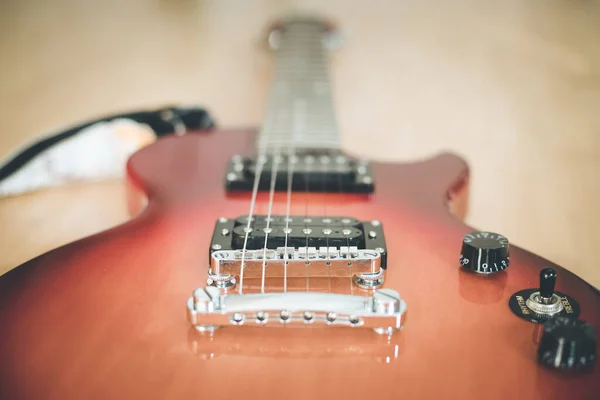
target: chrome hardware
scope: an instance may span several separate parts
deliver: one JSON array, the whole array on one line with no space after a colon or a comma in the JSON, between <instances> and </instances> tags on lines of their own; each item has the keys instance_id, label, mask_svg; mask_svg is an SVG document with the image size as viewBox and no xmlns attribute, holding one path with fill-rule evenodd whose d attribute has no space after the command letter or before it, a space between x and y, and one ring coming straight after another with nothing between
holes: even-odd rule
<instances>
[{"instance_id":1,"label":"chrome hardware","mask_svg":"<svg viewBox=\"0 0 600 400\"><path fill-rule=\"evenodd\" d=\"M234 313L230 318L230 320L232 324L239 325L243 324L244 320L245 319L243 314L239 313Z\"/></svg>"},{"instance_id":2,"label":"chrome hardware","mask_svg":"<svg viewBox=\"0 0 600 400\"><path fill-rule=\"evenodd\" d=\"M366 185L369 185L373 183L373 178L372 178L369 176L363 176L360 180L360 182Z\"/></svg>"},{"instance_id":3,"label":"chrome hardware","mask_svg":"<svg viewBox=\"0 0 600 400\"><path fill-rule=\"evenodd\" d=\"M571 318L577 318L581 312L578 302L570 296L554 290L557 276L556 271L552 268L543 268L539 274L539 288L525 289L514 293L509 299L509 307L514 314L521 318L532 322L543 323L549 320L564 316Z\"/></svg>"},{"instance_id":4,"label":"chrome hardware","mask_svg":"<svg viewBox=\"0 0 600 400\"><path fill-rule=\"evenodd\" d=\"M253 294L223 294L217 287L197 288L187 302L188 319L193 326L202 331L211 330L223 326L239 326L243 325L266 326L303 326L310 324L338 327L354 327L373 328L376 332L389 334L401 328L403 321L402 317L406 310L406 304L401 298L399 293L390 289L375 290L370 297L316 292L285 292ZM278 318L268 318L269 314L278 316Z\"/></svg>"},{"instance_id":5,"label":"chrome hardware","mask_svg":"<svg viewBox=\"0 0 600 400\"><path fill-rule=\"evenodd\" d=\"M328 312L326 316L326 322L330 324L335 322L337 315L333 312Z\"/></svg>"},{"instance_id":6,"label":"chrome hardware","mask_svg":"<svg viewBox=\"0 0 600 400\"><path fill-rule=\"evenodd\" d=\"M281 322L285 323L290 320L291 316L291 314L286 310L284 310L280 312L280 318Z\"/></svg>"},{"instance_id":7,"label":"chrome hardware","mask_svg":"<svg viewBox=\"0 0 600 400\"><path fill-rule=\"evenodd\" d=\"M550 298L545 298L541 296L539 291L531 294L529 298L526 301L527 307L536 313L542 315L548 315L550 316L558 313L563 310L563 305L560 297L554 292Z\"/></svg>"},{"instance_id":8,"label":"chrome hardware","mask_svg":"<svg viewBox=\"0 0 600 400\"><path fill-rule=\"evenodd\" d=\"M364 251L368 258L374 258L376 252L380 254L380 269L387 269L387 253L383 226L372 226L372 221L363 221L347 216L311 216L253 215L249 227L248 216L243 215L236 218L230 218L225 222L217 221L210 245L208 261L215 273L232 273L220 271L216 262L212 261L212 254L218 251L236 252L238 261L249 259L286 260L301 259L305 262L320 259L329 261L345 259L347 267L356 267L355 259L360 259L359 250ZM366 272L377 272L378 269L371 271L367 268L358 271L353 268L336 276L352 277L355 273ZM268 244L266 252L264 248L266 235L268 235ZM220 253L219 258L227 259L226 253ZM234 275L242 270L238 267ZM306 277L306 270L301 274ZM267 275L274 269L270 268ZM245 247L246 253L241 252ZM288 248L286 253L284 246ZM269 261L267 267L271 266Z\"/></svg>"},{"instance_id":9,"label":"chrome hardware","mask_svg":"<svg viewBox=\"0 0 600 400\"><path fill-rule=\"evenodd\" d=\"M268 314L262 311L261 311L256 314L256 320L258 324L261 324L266 323L268 318Z\"/></svg>"},{"instance_id":10,"label":"chrome hardware","mask_svg":"<svg viewBox=\"0 0 600 400\"><path fill-rule=\"evenodd\" d=\"M234 181L238 179L238 175L232 172L233 173L228 173L226 177L227 180L230 181Z\"/></svg>"},{"instance_id":11,"label":"chrome hardware","mask_svg":"<svg viewBox=\"0 0 600 400\"><path fill-rule=\"evenodd\" d=\"M384 281L383 271L381 270L376 273L364 273L356 274L354 278L355 283L360 287L364 289L373 289L378 287L382 285Z\"/></svg>"},{"instance_id":12,"label":"chrome hardware","mask_svg":"<svg viewBox=\"0 0 600 400\"><path fill-rule=\"evenodd\" d=\"M212 269L209 268L207 281L207 285L215 286L221 288L227 289L235 286L237 282L234 275L226 274L221 274L213 273Z\"/></svg>"},{"instance_id":13,"label":"chrome hardware","mask_svg":"<svg viewBox=\"0 0 600 400\"><path fill-rule=\"evenodd\" d=\"M311 312L307 311L303 313L304 322L307 323L312 323L314 318L313 314Z\"/></svg>"},{"instance_id":14,"label":"chrome hardware","mask_svg":"<svg viewBox=\"0 0 600 400\"><path fill-rule=\"evenodd\" d=\"M234 277L240 275L242 259L244 259L244 278L261 278L263 271L263 263L270 277L284 277L284 271L288 278L300 277L305 278L307 274L307 268L309 264L308 276L355 277L355 282L363 287L375 288L381 285L384 279L383 270L381 266L381 253L375 250L367 249L359 249L354 246L343 246L339 248L331 247L301 247L296 249L280 247L275 250L246 250L244 254L243 250L225 250L213 251L211 255L211 265L208 279L212 281L211 285L222 287L230 287Z\"/></svg>"}]
</instances>

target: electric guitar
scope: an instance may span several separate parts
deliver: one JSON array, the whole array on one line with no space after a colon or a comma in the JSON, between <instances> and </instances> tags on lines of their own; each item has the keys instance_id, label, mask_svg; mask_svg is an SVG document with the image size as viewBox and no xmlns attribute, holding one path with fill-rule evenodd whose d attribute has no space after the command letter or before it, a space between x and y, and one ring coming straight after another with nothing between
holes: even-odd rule
<instances>
[{"instance_id":1,"label":"electric guitar","mask_svg":"<svg viewBox=\"0 0 600 400\"><path fill-rule=\"evenodd\" d=\"M133 218L125 224L43 254L0 277L0 397L7 399L185 399L198 398L399 399L591 399L600 397L600 374L595 361L600 314L599 291L563 268L512 245L502 234L475 230L461 223L467 209L468 167L459 157L447 153L413 164L385 164L362 159L359 152L341 152L327 72L327 53L333 33L331 26L317 19L293 18L282 21L268 35L277 60L265 120L259 131L203 131L163 138L134 154L128 162L129 204Z\"/></svg>"}]
</instances>

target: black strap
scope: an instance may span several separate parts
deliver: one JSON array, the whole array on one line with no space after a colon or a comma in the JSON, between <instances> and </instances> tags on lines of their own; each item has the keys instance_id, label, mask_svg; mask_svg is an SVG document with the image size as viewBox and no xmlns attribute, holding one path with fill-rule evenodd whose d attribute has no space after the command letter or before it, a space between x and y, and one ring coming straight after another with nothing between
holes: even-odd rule
<instances>
[{"instance_id":1,"label":"black strap","mask_svg":"<svg viewBox=\"0 0 600 400\"><path fill-rule=\"evenodd\" d=\"M84 129L99 122L107 122L119 119L129 119L143 124L147 124L155 133L158 137L168 135L174 133L178 125L183 125L186 130L204 130L214 128L215 124L213 119L205 109L197 107L182 108L178 107L168 107L151 111L141 111L123 114L112 115L84 123L48 137L37 142L31 145L18 154L4 165L0 167L0 181L6 178L21 168L40 153L59 142L68 138L72 137Z\"/></svg>"}]
</instances>

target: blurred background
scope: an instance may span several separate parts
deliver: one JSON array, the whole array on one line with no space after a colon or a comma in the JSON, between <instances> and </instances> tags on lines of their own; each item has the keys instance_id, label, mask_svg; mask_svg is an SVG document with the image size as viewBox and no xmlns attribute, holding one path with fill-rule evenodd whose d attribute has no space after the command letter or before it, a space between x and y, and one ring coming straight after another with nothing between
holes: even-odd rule
<instances>
[{"instance_id":1,"label":"blurred background","mask_svg":"<svg viewBox=\"0 0 600 400\"><path fill-rule=\"evenodd\" d=\"M600 2L555 0L454 1L412 0L382 1L303 0L210 1L190 0L0 0L0 159L43 134L109 113L180 103L207 106L221 127L258 126L262 118L272 59L260 44L265 26L276 17L294 10L316 11L336 22L344 33L345 45L332 56L334 91L343 144L350 152L379 160L413 160L449 149L466 159L472 170L469 225L503 233L514 243L554 261L600 287L597 253L600 237ZM98 183L81 183L0 200L0 273L57 246L126 221L125 189L121 179Z\"/></svg>"}]
</instances>

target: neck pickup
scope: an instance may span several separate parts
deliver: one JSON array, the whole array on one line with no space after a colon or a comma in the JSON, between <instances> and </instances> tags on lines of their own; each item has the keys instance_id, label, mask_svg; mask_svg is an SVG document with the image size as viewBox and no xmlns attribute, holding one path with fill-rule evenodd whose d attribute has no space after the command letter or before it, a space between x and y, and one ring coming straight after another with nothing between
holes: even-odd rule
<instances>
[{"instance_id":1,"label":"neck pickup","mask_svg":"<svg viewBox=\"0 0 600 400\"><path fill-rule=\"evenodd\" d=\"M338 152L334 153L328 153L310 152L296 155L266 155L259 157L244 157L237 155L231 158L226 176L225 183L227 191L252 191L257 174L259 174L258 191L269 191L271 186L271 178L275 178L275 191L286 191L289 186L288 179L292 178L291 187L292 191L315 192L370 193L374 192L374 182L371 169L368 163L351 158Z\"/></svg>"}]
</instances>

